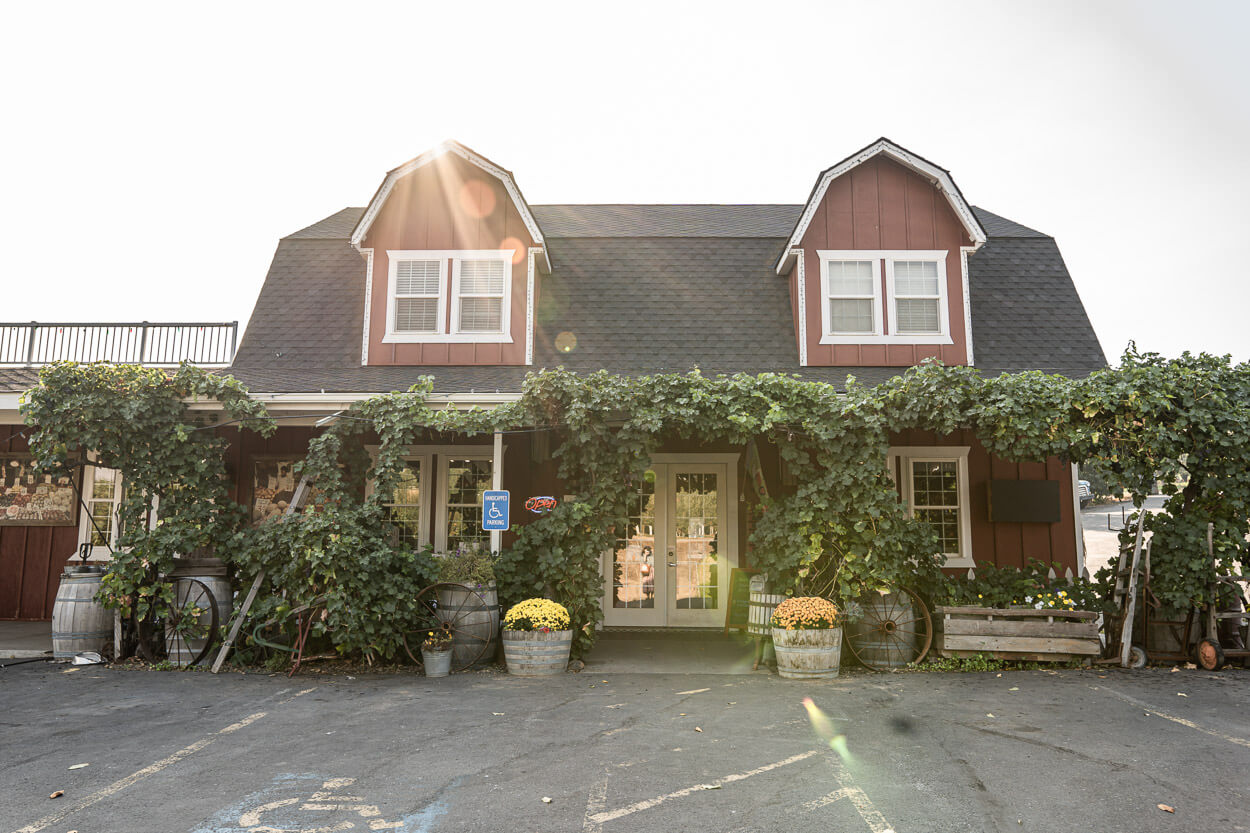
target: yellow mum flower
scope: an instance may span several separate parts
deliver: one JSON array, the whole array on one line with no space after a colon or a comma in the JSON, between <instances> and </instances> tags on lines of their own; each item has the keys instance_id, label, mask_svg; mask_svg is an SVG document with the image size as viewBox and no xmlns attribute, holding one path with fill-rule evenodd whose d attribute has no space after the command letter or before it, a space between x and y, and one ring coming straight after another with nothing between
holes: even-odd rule
<instances>
[{"instance_id":1,"label":"yellow mum flower","mask_svg":"<svg viewBox=\"0 0 1250 833\"><path fill-rule=\"evenodd\" d=\"M786 630L807 629L827 629L837 626L839 613L833 603L825 599L816 597L794 597L783 601L775 608L771 622L773 627Z\"/></svg>"},{"instance_id":2,"label":"yellow mum flower","mask_svg":"<svg viewBox=\"0 0 1250 833\"><path fill-rule=\"evenodd\" d=\"M540 598L531 598L518 603L508 610L504 620L504 628L508 630L533 631L557 631L569 629L571 620L566 608L551 600Z\"/></svg>"}]
</instances>

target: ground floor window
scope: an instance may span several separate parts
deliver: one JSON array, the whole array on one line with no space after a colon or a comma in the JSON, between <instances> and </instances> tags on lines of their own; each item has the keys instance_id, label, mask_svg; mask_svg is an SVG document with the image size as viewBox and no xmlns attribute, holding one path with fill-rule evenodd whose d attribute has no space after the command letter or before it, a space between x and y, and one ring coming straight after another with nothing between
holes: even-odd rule
<instances>
[{"instance_id":1,"label":"ground floor window","mask_svg":"<svg viewBox=\"0 0 1250 833\"><path fill-rule=\"evenodd\" d=\"M399 476L389 495L385 496L382 503L403 544L416 548L431 546L438 553L490 548L490 533L482 530L482 506L483 492L492 488L494 480L493 451L489 446L415 446L410 448Z\"/></svg>"},{"instance_id":2,"label":"ground floor window","mask_svg":"<svg viewBox=\"0 0 1250 833\"><path fill-rule=\"evenodd\" d=\"M930 523L938 537L941 552L946 556L946 567L972 566L970 506L967 461L970 448L965 446L945 447L892 447L889 453L890 469L911 516Z\"/></svg>"},{"instance_id":3,"label":"ground floor window","mask_svg":"<svg viewBox=\"0 0 1250 833\"><path fill-rule=\"evenodd\" d=\"M86 507L80 525L79 542L91 544L93 557L106 558L116 545L119 530L118 512L122 496L122 481L120 473L113 469L87 465L83 485L83 496Z\"/></svg>"}]
</instances>

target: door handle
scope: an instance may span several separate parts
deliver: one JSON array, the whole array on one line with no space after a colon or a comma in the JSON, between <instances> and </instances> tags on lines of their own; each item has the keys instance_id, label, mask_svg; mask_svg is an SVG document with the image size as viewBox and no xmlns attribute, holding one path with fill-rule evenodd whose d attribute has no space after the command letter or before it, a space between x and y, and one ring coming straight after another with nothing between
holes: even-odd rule
<instances>
[{"instance_id":1,"label":"door handle","mask_svg":"<svg viewBox=\"0 0 1250 833\"><path fill-rule=\"evenodd\" d=\"M677 562L673 561L669 561L667 566L674 567L678 566Z\"/></svg>"},{"instance_id":2,"label":"door handle","mask_svg":"<svg viewBox=\"0 0 1250 833\"><path fill-rule=\"evenodd\" d=\"M679 566L675 560L675 554L672 552L668 552L668 566L673 567Z\"/></svg>"}]
</instances>

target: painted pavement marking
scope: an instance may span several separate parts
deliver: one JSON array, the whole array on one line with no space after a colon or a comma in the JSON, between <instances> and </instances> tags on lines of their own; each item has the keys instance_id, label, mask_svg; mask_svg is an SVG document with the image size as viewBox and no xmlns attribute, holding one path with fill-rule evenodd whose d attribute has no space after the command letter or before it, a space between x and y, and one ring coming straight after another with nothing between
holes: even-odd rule
<instances>
[{"instance_id":1,"label":"painted pavement marking","mask_svg":"<svg viewBox=\"0 0 1250 833\"><path fill-rule=\"evenodd\" d=\"M324 781L321 790L315 792L297 809L312 812L353 812L368 821L369 829L375 831L403 829L404 825L402 821L389 822L382 818L380 808L376 805L363 803L364 799L360 796L350 795L334 795L332 791L353 785L357 780L353 778L336 778ZM264 814L300 803L302 799L295 797L265 803L244 812L239 816L238 825L252 833L326 833L355 829L355 824L349 820L328 826L292 830L260 824Z\"/></svg>"},{"instance_id":2,"label":"painted pavement marking","mask_svg":"<svg viewBox=\"0 0 1250 833\"><path fill-rule=\"evenodd\" d=\"M849 800L861 818L873 833L894 833L894 829L875 806L861 788L855 784L846 768L837 760L831 762L839 788L821 797L804 803L802 808L810 812L834 803L844 798Z\"/></svg>"},{"instance_id":3,"label":"painted pavement marking","mask_svg":"<svg viewBox=\"0 0 1250 833\"><path fill-rule=\"evenodd\" d=\"M602 833L602 823L593 821L592 817L596 816L606 808L606 799L609 777L605 769L605 777L591 788L588 799L583 825L583 833Z\"/></svg>"},{"instance_id":4,"label":"painted pavement marking","mask_svg":"<svg viewBox=\"0 0 1250 833\"><path fill-rule=\"evenodd\" d=\"M677 692L677 695L691 695L705 692L710 691L710 688L701 688L693 690Z\"/></svg>"},{"instance_id":5,"label":"painted pavement marking","mask_svg":"<svg viewBox=\"0 0 1250 833\"><path fill-rule=\"evenodd\" d=\"M135 783L172 765L212 744L217 738L237 731L265 717L267 712L258 712L201 739L163 759L128 776L96 792L74 806L48 816L15 832L18 833L36 833L76 812L99 802L121 791Z\"/></svg>"},{"instance_id":6,"label":"painted pavement marking","mask_svg":"<svg viewBox=\"0 0 1250 833\"><path fill-rule=\"evenodd\" d=\"M265 717L268 712L257 712L236 723L232 724L206 736L184 748L90 795L77 804L47 816L31 824L19 829L14 833L37 833L71 815L110 797L151 775L155 774L209 746L220 737L234 733ZM316 689L307 689L279 702L279 706Z\"/></svg>"},{"instance_id":7,"label":"painted pavement marking","mask_svg":"<svg viewBox=\"0 0 1250 833\"><path fill-rule=\"evenodd\" d=\"M1163 711L1139 699L1104 686L1090 686L1095 690L1102 691L1137 706L1145 711L1175 723L1209 735L1233 744L1250 748L1250 740L1224 734L1202 726L1194 722Z\"/></svg>"},{"instance_id":8,"label":"painted pavement marking","mask_svg":"<svg viewBox=\"0 0 1250 833\"><path fill-rule=\"evenodd\" d=\"M718 787L739 781L807 759L819 754L819 750L811 750L774 763L745 772L729 775L707 784L699 784L649 799L615 810L591 813L589 807L585 818L584 831L597 829L586 825L598 825L655 807L670 799L684 797L705 789Z\"/></svg>"}]
</instances>

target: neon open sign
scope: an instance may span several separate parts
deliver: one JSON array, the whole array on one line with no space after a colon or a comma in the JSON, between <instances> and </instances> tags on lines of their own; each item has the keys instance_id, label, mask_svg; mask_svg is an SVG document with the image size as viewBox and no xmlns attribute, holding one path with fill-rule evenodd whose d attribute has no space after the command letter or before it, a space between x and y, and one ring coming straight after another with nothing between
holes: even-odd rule
<instances>
[{"instance_id":1,"label":"neon open sign","mask_svg":"<svg viewBox=\"0 0 1250 833\"><path fill-rule=\"evenodd\" d=\"M557 500L551 496L536 496L526 499L525 508L529 511L538 514L543 514L551 511L557 506Z\"/></svg>"}]
</instances>

